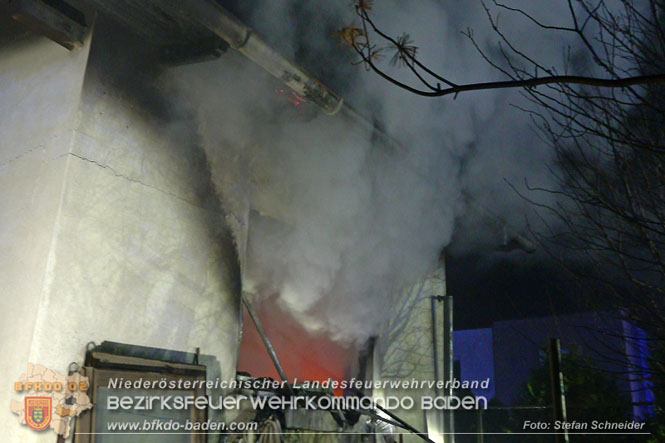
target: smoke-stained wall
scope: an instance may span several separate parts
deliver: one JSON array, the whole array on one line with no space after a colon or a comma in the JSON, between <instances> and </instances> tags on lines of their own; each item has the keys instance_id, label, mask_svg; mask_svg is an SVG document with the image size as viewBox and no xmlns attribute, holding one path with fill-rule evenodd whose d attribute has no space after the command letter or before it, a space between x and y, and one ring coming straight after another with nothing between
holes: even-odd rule
<instances>
[{"instance_id":1,"label":"smoke-stained wall","mask_svg":"<svg viewBox=\"0 0 665 443\"><path fill-rule=\"evenodd\" d=\"M152 57L155 52L126 30L99 19L85 48L71 53L40 37L3 46L0 62L0 128L2 135L0 142L0 240L2 247L0 274L3 286L1 317L3 372L8 379L17 379L30 361L65 373L70 362L82 362L87 342L111 341L186 351L196 348L219 359L223 378L234 378L239 336L239 312L240 272L235 243L211 184L206 158L197 141L196 126L169 101L168 93L154 88L154 77L159 71ZM51 441L51 432L38 434L19 424L7 407L0 417L6 441ZM2 391L0 403L8 405L12 392Z\"/></svg>"}]
</instances>

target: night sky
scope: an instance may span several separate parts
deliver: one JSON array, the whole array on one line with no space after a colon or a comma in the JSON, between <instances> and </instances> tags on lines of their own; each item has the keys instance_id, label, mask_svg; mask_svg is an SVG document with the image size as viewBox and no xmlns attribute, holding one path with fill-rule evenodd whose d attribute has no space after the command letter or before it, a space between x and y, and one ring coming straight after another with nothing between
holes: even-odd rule
<instances>
[{"instance_id":1,"label":"night sky","mask_svg":"<svg viewBox=\"0 0 665 443\"><path fill-rule=\"evenodd\" d=\"M493 321L562 314L576 311L584 308L583 301L587 299L583 294L591 295L593 290L581 285L556 263L519 251L504 254L479 252L460 255L449 254L447 265L448 292L455 297L455 329L469 329L491 327Z\"/></svg>"}]
</instances>

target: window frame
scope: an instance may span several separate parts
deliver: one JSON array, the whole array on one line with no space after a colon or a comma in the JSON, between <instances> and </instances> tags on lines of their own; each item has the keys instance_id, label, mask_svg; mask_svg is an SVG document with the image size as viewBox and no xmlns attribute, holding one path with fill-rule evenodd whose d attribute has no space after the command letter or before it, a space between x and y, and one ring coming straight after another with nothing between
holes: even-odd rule
<instances>
[{"instance_id":1,"label":"window frame","mask_svg":"<svg viewBox=\"0 0 665 443\"><path fill-rule=\"evenodd\" d=\"M168 381L175 380L207 381L216 368L197 363L202 360L207 364L217 362L213 357L167 350L104 342L101 346L97 346L86 353L85 366L81 368L81 374L89 378L89 386L88 395L94 405L99 397L99 389L108 386L109 379L117 377L130 382L140 379L151 381L164 379ZM97 411L94 407L81 413L73 425L73 443L95 443L97 439L94 433L97 416ZM205 422L208 418L209 413L208 408L202 410L192 407L190 419L194 421ZM202 396L209 394L204 384L198 388L186 390L194 396ZM207 439L205 434L192 433L190 443L205 443ZM171 389L159 389L158 391L168 391ZM189 360L193 363L184 363Z\"/></svg>"}]
</instances>

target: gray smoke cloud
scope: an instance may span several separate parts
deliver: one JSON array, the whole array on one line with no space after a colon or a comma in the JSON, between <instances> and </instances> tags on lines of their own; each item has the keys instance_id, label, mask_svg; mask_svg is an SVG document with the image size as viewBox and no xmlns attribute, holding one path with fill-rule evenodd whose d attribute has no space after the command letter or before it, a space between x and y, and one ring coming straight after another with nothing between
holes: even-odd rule
<instances>
[{"instance_id":1,"label":"gray smoke cloud","mask_svg":"<svg viewBox=\"0 0 665 443\"><path fill-rule=\"evenodd\" d=\"M456 226L466 233L460 247L496 246L496 230L486 228L488 212L521 229L529 206L507 187L505 179L523 190L524 178L534 185L551 187L547 170L551 155L531 130L528 116L508 105L525 103L514 91L487 91L443 99L429 99L409 94L350 64L351 56L332 36L332 31L354 20L348 2L301 1L255 2L236 11L283 54L303 64L399 141L403 149L392 150L374 142L370 130L340 117L329 117L306 106L294 107L287 99L289 91L239 54L229 52L218 61L170 70L168 81L197 111L200 133L220 195L240 228L251 230L243 283L246 289L261 294L279 294L279 301L310 330L327 331L335 340L359 341L376 331L395 289L437 266L439 251L450 242ZM495 80L500 76L483 60L460 31L471 26L479 43L491 53L496 53L496 36L491 32L484 12L477 1L420 1L416 2L376 1L375 20L392 36L408 31L420 48L419 59L461 82ZM499 22L524 49L553 64L560 63L565 42L560 32L534 38L533 29L520 16L508 15ZM542 1L534 13L546 14L543 19L565 15L565 2ZM251 220L240 220L248 207L253 209ZM533 10L533 1L513 2ZM391 71L401 79L406 73Z\"/></svg>"}]
</instances>

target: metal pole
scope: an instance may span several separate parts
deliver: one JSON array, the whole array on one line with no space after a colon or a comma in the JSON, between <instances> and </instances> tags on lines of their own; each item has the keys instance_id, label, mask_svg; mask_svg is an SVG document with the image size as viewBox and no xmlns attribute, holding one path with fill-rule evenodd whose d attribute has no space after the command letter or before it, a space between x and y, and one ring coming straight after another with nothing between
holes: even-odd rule
<instances>
[{"instance_id":1,"label":"metal pole","mask_svg":"<svg viewBox=\"0 0 665 443\"><path fill-rule=\"evenodd\" d=\"M484 409L480 408L478 409L477 422L478 426L477 443L484 443L484 433L483 414L483 410Z\"/></svg>"},{"instance_id":2,"label":"metal pole","mask_svg":"<svg viewBox=\"0 0 665 443\"><path fill-rule=\"evenodd\" d=\"M566 422L566 408L564 382L561 367L561 351L560 340L557 338L550 338L549 345L550 375L553 406L553 415L554 421ZM569 443L568 431L564 428L563 432L555 434L555 442L560 443Z\"/></svg>"},{"instance_id":3,"label":"metal pole","mask_svg":"<svg viewBox=\"0 0 665 443\"><path fill-rule=\"evenodd\" d=\"M431 305L432 327L432 347L433 351L434 373L434 378L437 383L440 379L439 369L438 352L437 327L436 304L438 298L437 296L431 296ZM435 391L438 396L438 387L435 387Z\"/></svg>"},{"instance_id":4,"label":"metal pole","mask_svg":"<svg viewBox=\"0 0 665 443\"><path fill-rule=\"evenodd\" d=\"M434 391L436 396L441 396L441 390L438 386L439 381L442 381L440 373L439 355L437 333L437 302L444 301L443 296L431 296L432 335L432 341L434 377L434 381L436 382ZM445 432L444 413L443 411L437 411L435 419L436 423L436 428L441 432Z\"/></svg>"},{"instance_id":5,"label":"metal pole","mask_svg":"<svg viewBox=\"0 0 665 443\"><path fill-rule=\"evenodd\" d=\"M447 385L444 395L449 396L453 395L452 381L454 377L453 334L453 297L450 295L444 295L444 302L443 347L443 356L444 376L445 382L451 381ZM445 443L454 443L455 439L454 430L454 411L449 409L445 411L446 422L445 431L446 434Z\"/></svg>"},{"instance_id":6,"label":"metal pole","mask_svg":"<svg viewBox=\"0 0 665 443\"><path fill-rule=\"evenodd\" d=\"M262 324L251 303L244 293L242 295L242 300L260 335L268 352L269 355L281 378L285 384L290 394L294 396L295 394L286 374L280 363L275 351L270 341L267 336Z\"/></svg>"}]
</instances>

